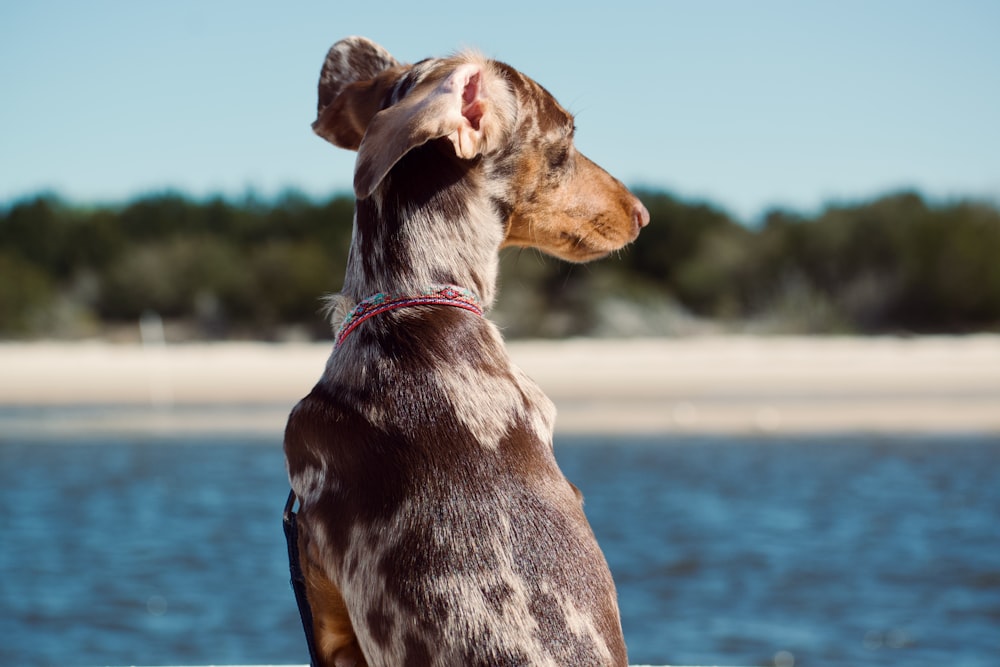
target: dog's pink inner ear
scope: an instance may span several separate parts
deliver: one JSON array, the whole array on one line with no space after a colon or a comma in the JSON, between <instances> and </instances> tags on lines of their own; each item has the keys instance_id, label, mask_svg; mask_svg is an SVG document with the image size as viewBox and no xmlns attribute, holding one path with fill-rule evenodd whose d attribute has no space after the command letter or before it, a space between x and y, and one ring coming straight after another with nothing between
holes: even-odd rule
<instances>
[{"instance_id":1,"label":"dog's pink inner ear","mask_svg":"<svg viewBox=\"0 0 1000 667\"><path fill-rule=\"evenodd\" d=\"M480 130L480 122L484 114L484 105L480 95L481 73L476 71L469 79L464 88L462 99L462 114L470 124L473 130Z\"/></svg>"},{"instance_id":2,"label":"dog's pink inner ear","mask_svg":"<svg viewBox=\"0 0 1000 667\"><path fill-rule=\"evenodd\" d=\"M465 159L471 159L483 152L485 148L486 129L484 121L489 106L485 96L483 73L479 67L472 64L466 64L458 68L450 77L452 90L456 92L461 91L452 108L445 111L446 124L451 124L452 130L447 136L454 146L458 156Z\"/></svg>"}]
</instances>

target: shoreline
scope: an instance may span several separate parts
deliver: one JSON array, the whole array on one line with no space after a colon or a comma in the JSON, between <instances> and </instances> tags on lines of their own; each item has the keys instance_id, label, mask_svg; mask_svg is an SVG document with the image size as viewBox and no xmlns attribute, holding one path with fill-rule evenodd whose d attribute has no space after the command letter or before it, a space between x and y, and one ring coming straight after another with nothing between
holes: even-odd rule
<instances>
[{"instance_id":1,"label":"shoreline","mask_svg":"<svg viewBox=\"0 0 1000 667\"><path fill-rule=\"evenodd\" d=\"M512 357L558 405L556 435L815 435L848 433L1000 435L1000 335L900 338L719 336L666 339L571 339L563 341L514 341L507 344ZM289 411L318 379L331 348L331 343L196 343L150 346L96 342L0 343L0 430L6 437L57 437L110 434L161 435L215 434L280 436Z\"/></svg>"}]
</instances>

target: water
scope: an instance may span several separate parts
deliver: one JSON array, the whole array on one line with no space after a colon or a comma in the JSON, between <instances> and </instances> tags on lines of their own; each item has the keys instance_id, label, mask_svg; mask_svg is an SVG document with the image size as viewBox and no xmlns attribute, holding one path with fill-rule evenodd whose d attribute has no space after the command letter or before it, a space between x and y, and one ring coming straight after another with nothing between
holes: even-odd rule
<instances>
[{"instance_id":1,"label":"water","mask_svg":"<svg viewBox=\"0 0 1000 667\"><path fill-rule=\"evenodd\" d=\"M586 493L586 509L618 584L625 633L633 663L860 666L866 665L1000 666L1000 441L987 438L856 438L795 440L689 439L560 440L556 452L565 472ZM280 445L273 441L126 439L64 443L0 440L0 665L304 663L308 660L288 578L280 515L287 490Z\"/></svg>"}]
</instances>

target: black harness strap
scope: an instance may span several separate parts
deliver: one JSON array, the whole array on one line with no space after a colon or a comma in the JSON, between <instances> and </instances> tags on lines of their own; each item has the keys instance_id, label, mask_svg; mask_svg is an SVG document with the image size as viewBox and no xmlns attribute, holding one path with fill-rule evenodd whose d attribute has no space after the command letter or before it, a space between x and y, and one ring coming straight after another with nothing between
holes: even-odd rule
<instances>
[{"instance_id":1,"label":"black harness strap","mask_svg":"<svg viewBox=\"0 0 1000 667\"><path fill-rule=\"evenodd\" d=\"M294 491L290 491L283 513L283 526L287 545L291 582L306 638L310 659L310 667L319 667L315 644L313 618L306 594L304 577L299 560L297 516L293 510L296 500Z\"/></svg>"}]
</instances>

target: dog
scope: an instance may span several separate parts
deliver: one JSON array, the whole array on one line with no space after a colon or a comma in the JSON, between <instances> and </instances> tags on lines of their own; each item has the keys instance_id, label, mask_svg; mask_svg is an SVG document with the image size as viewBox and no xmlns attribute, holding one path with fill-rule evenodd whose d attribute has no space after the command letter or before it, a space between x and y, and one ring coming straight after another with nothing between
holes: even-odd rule
<instances>
[{"instance_id":1,"label":"dog","mask_svg":"<svg viewBox=\"0 0 1000 667\"><path fill-rule=\"evenodd\" d=\"M627 661L613 579L582 509L582 495L562 474L553 455L554 404L509 358L497 327L482 315L495 299L499 250L505 246L531 247L575 263L608 255L633 241L650 219L645 207L623 185L574 148L574 118L538 83L507 65L472 52L401 65L386 49L364 38L350 37L332 45L321 71L315 133L339 147L357 151L353 234L342 292L332 297L331 318L341 327L319 383L289 414L284 443L287 471L299 507L297 548L315 644L315 661L325 666L625 666Z\"/></svg>"}]
</instances>

